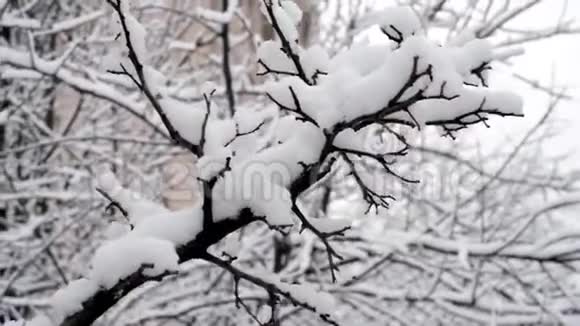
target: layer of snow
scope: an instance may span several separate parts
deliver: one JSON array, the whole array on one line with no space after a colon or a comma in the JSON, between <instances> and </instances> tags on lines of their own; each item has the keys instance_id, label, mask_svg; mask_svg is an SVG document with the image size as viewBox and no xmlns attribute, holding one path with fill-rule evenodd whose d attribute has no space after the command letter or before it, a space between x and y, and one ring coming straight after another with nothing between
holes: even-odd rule
<instances>
[{"instance_id":1,"label":"layer of snow","mask_svg":"<svg viewBox=\"0 0 580 326\"><path fill-rule=\"evenodd\" d=\"M145 198L140 194L123 187L110 170L103 170L98 173L97 179L98 187L106 193L122 206L128 213L128 218L132 224L138 224L140 220L147 216L159 214L168 213L169 211L163 206Z\"/></svg>"},{"instance_id":2,"label":"layer of snow","mask_svg":"<svg viewBox=\"0 0 580 326\"><path fill-rule=\"evenodd\" d=\"M421 35L409 36L396 50L385 47L355 47L333 58L328 66L330 74L319 77L320 83L311 87L297 77L288 77L267 85L266 91L281 105L292 110L300 109L324 128L329 129L341 122L350 121L366 115L371 115L384 108L390 107L420 93L427 97L444 97L461 96L453 101L442 99L427 99L415 104L412 110L413 116L421 123L442 120L449 120L477 110L485 96L487 102L485 109L493 109L498 113L521 114L521 100L514 95L485 88L465 86L465 82L474 83L478 78L470 72L493 58L489 45L486 41L474 40L466 43L462 46L441 47ZM423 75L411 85L406 84L414 73ZM392 117L405 118L401 112ZM292 90L298 99L299 106L297 106ZM406 88L405 92L401 94L401 90ZM425 73L430 69L431 74Z\"/></svg>"},{"instance_id":3,"label":"layer of snow","mask_svg":"<svg viewBox=\"0 0 580 326\"><path fill-rule=\"evenodd\" d=\"M360 150L364 148L365 144L365 137L363 132L359 131L357 132L352 129L346 129L338 134L335 138L333 144L338 147L342 149L347 149Z\"/></svg>"},{"instance_id":4,"label":"layer of snow","mask_svg":"<svg viewBox=\"0 0 580 326\"><path fill-rule=\"evenodd\" d=\"M142 63L146 63L147 54L146 39L147 33L145 28L130 11L130 1L121 1L121 11L124 15L126 24L128 29L131 43L134 51L138 59Z\"/></svg>"},{"instance_id":5,"label":"layer of snow","mask_svg":"<svg viewBox=\"0 0 580 326\"><path fill-rule=\"evenodd\" d=\"M42 315L38 315L31 320L26 322L25 325L26 326L57 326L46 316Z\"/></svg>"},{"instance_id":6,"label":"layer of snow","mask_svg":"<svg viewBox=\"0 0 580 326\"><path fill-rule=\"evenodd\" d=\"M298 25L302 19L303 15L302 11L298 5L292 0L282 0L279 2L281 7L291 19L294 24Z\"/></svg>"},{"instance_id":7,"label":"layer of snow","mask_svg":"<svg viewBox=\"0 0 580 326\"><path fill-rule=\"evenodd\" d=\"M94 12L85 14L80 16L60 21L54 23L49 33L55 33L64 31L69 30L88 23L92 21L96 20L105 15L105 10L99 10Z\"/></svg>"},{"instance_id":8,"label":"layer of snow","mask_svg":"<svg viewBox=\"0 0 580 326\"><path fill-rule=\"evenodd\" d=\"M132 237L123 237L118 239L110 241L98 248L91 262L91 270L88 278L93 281L101 287L109 289L114 286L121 280L141 269L144 275L149 276L158 276L167 272L174 272L178 270L178 258L173 243L166 240L152 238Z\"/></svg>"},{"instance_id":9,"label":"layer of snow","mask_svg":"<svg viewBox=\"0 0 580 326\"><path fill-rule=\"evenodd\" d=\"M163 110L174 127L180 134L184 138L193 144L199 144L201 139L201 134L203 122L206 112L206 110L199 107L195 104L182 102L169 97L164 97L159 100Z\"/></svg>"},{"instance_id":10,"label":"layer of snow","mask_svg":"<svg viewBox=\"0 0 580 326\"><path fill-rule=\"evenodd\" d=\"M142 219L127 236L138 238L152 238L167 241L176 246L182 245L194 239L202 229L203 219L203 213L201 208L194 207L184 209L177 211L155 215L148 216Z\"/></svg>"},{"instance_id":11,"label":"layer of snow","mask_svg":"<svg viewBox=\"0 0 580 326\"><path fill-rule=\"evenodd\" d=\"M392 25L394 27L402 34L403 38L423 31L421 22L418 16L412 8L408 6L396 6L386 8L380 11L373 11L365 16L363 16L359 23L359 28L366 28L373 25L377 25L386 30L391 34L396 35L391 27Z\"/></svg>"},{"instance_id":12,"label":"layer of snow","mask_svg":"<svg viewBox=\"0 0 580 326\"><path fill-rule=\"evenodd\" d=\"M115 221L113 221L107 228L105 232L105 238L108 240L112 240L117 239L127 234L128 234L131 229L131 228L128 224Z\"/></svg>"},{"instance_id":13,"label":"layer of snow","mask_svg":"<svg viewBox=\"0 0 580 326\"><path fill-rule=\"evenodd\" d=\"M0 78L5 79L38 79L42 77L43 76L39 73L33 70L23 69L17 69L7 68L7 69L0 71Z\"/></svg>"},{"instance_id":14,"label":"layer of snow","mask_svg":"<svg viewBox=\"0 0 580 326\"><path fill-rule=\"evenodd\" d=\"M275 225L292 224L291 200L287 187L303 172L305 164L312 164L316 162L324 145L325 139L322 131L311 124L298 120L292 116L287 116L278 120L275 129L275 137L273 145L249 157L242 159L233 158L231 170L224 173L223 178L219 179L214 188L212 198L219 205L213 205L214 219L218 220L233 217L243 208L250 207L257 215L265 215L269 222Z\"/></svg>"},{"instance_id":15,"label":"layer of snow","mask_svg":"<svg viewBox=\"0 0 580 326\"><path fill-rule=\"evenodd\" d=\"M97 293L100 286L90 279L81 278L77 280L70 282L66 287L62 288L52 295L51 301L52 307L59 313L59 317L64 318L77 312L82 309L82 303Z\"/></svg>"},{"instance_id":16,"label":"layer of snow","mask_svg":"<svg viewBox=\"0 0 580 326\"><path fill-rule=\"evenodd\" d=\"M319 45L314 45L300 53L301 63L305 73L308 78L313 82L317 73L325 73L329 70L330 60L329 55L323 47Z\"/></svg>"},{"instance_id":17,"label":"layer of snow","mask_svg":"<svg viewBox=\"0 0 580 326\"><path fill-rule=\"evenodd\" d=\"M262 61L270 70L274 71L290 73L296 73L296 67L287 55L280 50L282 46L278 41L269 40L265 41L258 47L257 54L258 59Z\"/></svg>"},{"instance_id":18,"label":"layer of snow","mask_svg":"<svg viewBox=\"0 0 580 326\"><path fill-rule=\"evenodd\" d=\"M422 124L435 121L441 121L452 120L460 116L477 110L481 105L483 110L495 111L510 114L514 114L519 115L523 114L523 103L520 97L512 93L501 91L496 91L485 88L465 88L459 98L449 101L447 100L437 99L426 101L421 101L410 107L410 111L417 121ZM471 119L477 119L476 115L462 120L469 123ZM487 116L483 112L480 116Z\"/></svg>"},{"instance_id":19,"label":"layer of snow","mask_svg":"<svg viewBox=\"0 0 580 326\"><path fill-rule=\"evenodd\" d=\"M278 2L273 2L274 4L272 8L273 14L275 18L279 28L282 33L284 37L290 44L293 50L297 50L299 36L295 20L295 13L291 13L287 12L284 8L275 4Z\"/></svg>"}]
</instances>

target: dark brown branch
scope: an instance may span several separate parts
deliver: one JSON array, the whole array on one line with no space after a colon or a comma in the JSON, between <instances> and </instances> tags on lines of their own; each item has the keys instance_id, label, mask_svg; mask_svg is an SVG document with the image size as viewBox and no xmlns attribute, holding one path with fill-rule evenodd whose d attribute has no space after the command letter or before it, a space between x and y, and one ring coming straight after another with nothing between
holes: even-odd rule
<instances>
[{"instance_id":1,"label":"dark brown branch","mask_svg":"<svg viewBox=\"0 0 580 326\"><path fill-rule=\"evenodd\" d=\"M121 213L128 222L130 222L129 217L128 211L117 201L112 198L108 193L101 189L96 187L96 191L109 201L109 206L108 204L107 208L112 207L116 207ZM133 227L132 224L131 227Z\"/></svg>"},{"instance_id":2,"label":"dark brown branch","mask_svg":"<svg viewBox=\"0 0 580 326\"><path fill-rule=\"evenodd\" d=\"M382 27L381 30L390 40L398 44L400 44L404 41L403 34L392 24L387 27L390 29L394 32L394 34L389 32L390 31L386 28Z\"/></svg>"},{"instance_id":3,"label":"dark brown branch","mask_svg":"<svg viewBox=\"0 0 580 326\"><path fill-rule=\"evenodd\" d=\"M131 41L131 35L126 20L125 14L122 12L120 0L106 0L118 14L129 53L129 58L134 67L137 74L137 78L132 78L136 83L137 87L143 92L156 111L170 135L173 141L177 144L184 147L194 154L199 156L200 151L199 146L190 142L181 135L174 127L162 107L157 98L150 89L144 74L144 67L137 55L134 47Z\"/></svg>"},{"instance_id":4,"label":"dark brown branch","mask_svg":"<svg viewBox=\"0 0 580 326\"><path fill-rule=\"evenodd\" d=\"M339 235L343 234L347 229L341 230L331 233L325 233L320 231L315 227L310 222L302 212L294 201L292 208L292 210L300 220L302 224L302 230L306 229L310 231L320 239L324 245L326 249L332 280L332 282L336 282L336 276L335 272L339 269L334 262L335 257L341 260L343 259L342 256L337 253L334 248L330 245L329 240L332 236Z\"/></svg>"},{"instance_id":5,"label":"dark brown branch","mask_svg":"<svg viewBox=\"0 0 580 326\"><path fill-rule=\"evenodd\" d=\"M486 98L484 98L477 109L471 111L458 116L452 119L428 121L426 125L441 126L445 132L444 136L447 136L455 139L454 133L470 126L481 122L485 122L489 119L486 115L494 115L504 117L512 116L515 117L519 117L523 116L522 114L508 113L502 111L496 108L490 109L485 109Z\"/></svg>"},{"instance_id":6,"label":"dark brown branch","mask_svg":"<svg viewBox=\"0 0 580 326\"><path fill-rule=\"evenodd\" d=\"M224 78L229 111L231 116L233 116L235 112L235 94L234 94L230 59L230 55L229 22L222 25L222 29L220 35L222 39L222 43L223 49L222 48L223 59L222 66ZM222 0L222 8L224 12L228 10L229 6L229 0Z\"/></svg>"},{"instance_id":7,"label":"dark brown branch","mask_svg":"<svg viewBox=\"0 0 580 326\"><path fill-rule=\"evenodd\" d=\"M264 69L264 71L263 72L259 72L255 75L260 76L264 76L270 74L276 74L290 76L298 76L298 74L294 72L292 72L277 70L270 68L264 61L260 59L258 62Z\"/></svg>"},{"instance_id":8,"label":"dark brown branch","mask_svg":"<svg viewBox=\"0 0 580 326\"><path fill-rule=\"evenodd\" d=\"M236 125L236 135L224 145L224 147L228 147L230 145L237 139L240 137L246 136L254 133L261 129L261 127L265 125L265 121L263 121L259 124L253 129L249 131L245 132L239 132L239 128L237 124Z\"/></svg>"},{"instance_id":9,"label":"dark brown branch","mask_svg":"<svg viewBox=\"0 0 580 326\"><path fill-rule=\"evenodd\" d=\"M288 40L282 31L274 14L272 6L272 0L263 0L267 13L271 23L274 30L278 36L282 45L282 49L286 54L292 61L297 70L297 74L306 84L311 85L311 81L309 81L307 77L304 69L302 66L299 55L295 53L290 42L297 42L297 40Z\"/></svg>"},{"instance_id":10,"label":"dark brown branch","mask_svg":"<svg viewBox=\"0 0 580 326\"><path fill-rule=\"evenodd\" d=\"M339 326L336 322L331 319L329 315L319 312L316 307L313 306L306 302L301 301L294 297L290 292L282 290L276 286L277 285L245 272L232 265L232 264L222 260L206 252L201 258L213 264L230 272L234 277L234 279L238 284L239 280L244 280L264 289L269 293L273 293L285 298L294 305L318 314L323 321L329 324ZM241 302L239 295L236 290L236 302Z\"/></svg>"}]
</instances>

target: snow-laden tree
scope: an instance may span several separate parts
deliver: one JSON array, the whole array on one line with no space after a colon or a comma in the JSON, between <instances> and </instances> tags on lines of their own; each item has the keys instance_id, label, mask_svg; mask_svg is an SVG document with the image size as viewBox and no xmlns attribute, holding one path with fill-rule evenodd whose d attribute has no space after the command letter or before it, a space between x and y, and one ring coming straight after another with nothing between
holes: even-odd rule
<instances>
[{"instance_id":1,"label":"snow-laden tree","mask_svg":"<svg viewBox=\"0 0 580 326\"><path fill-rule=\"evenodd\" d=\"M215 71L198 69L217 60L208 54L208 62L195 62L196 68L181 71L172 55L151 56L145 41L147 33L136 13L127 2L111 1L116 24L106 65L107 73L67 63L68 53L54 61L18 49L2 48L0 59L9 66L50 76L88 94L110 101L147 125L155 136L148 139L117 136L122 132L134 133L134 120L118 123L118 113L105 120L95 112L94 134L105 131L116 136L98 150L99 163L108 162L118 171L118 160L145 162L151 167L167 161L168 146L150 149L158 137L168 138L195 156L196 177L204 199L196 206L174 212L123 187L111 171L98 171L98 191L124 218L112 224L105 243L97 248L84 277L59 290L50 300L46 315L26 324L88 325L113 307L104 324L125 323L139 324L167 319L181 325L200 321L215 324L244 323L228 317L227 310L236 318L236 305L259 324L319 316L319 323L358 320L363 316L381 325L386 317L403 324L412 319L401 306L413 305L433 320L463 317L474 322L497 314L500 321L541 321L545 307L527 299L507 298L500 312L478 293L483 278L512 269L487 269L484 262L470 270L470 257L558 262L569 254L561 241L575 238L575 233L541 244L520 244L520 236L530 223L521 219L577 202L574 198L527 211L510 212L509 225L497 238L482 236L481 243L472 243L473 233L461 232L469 241L436 230L437 220L452 221L451 232L463 224L448 216L480 216L476 205L492 210L500 203L487 204L480 192L464 205L438 207L409 200L410 208L402 210L418 227L410 232L390 232L373 223L381 219L367 221L378 233L349 230L351 220L329 219L311 199L333 182L344 181L346 191L360 194L372 213L392 205L392 191L382 179L414 183L413 174L401 169L412 147L403 136L404 128L413 128L415 133L424 132L428 125L438 126L444 135L456 136L458 130L496 115L521 115L521 104L516 95L488 88L487 74L491 60L507 57L472 31L456 35L442 46L425 37L424 19L408 8L391 8L366 18L364 24L379 25L390 43L382 46L357 45L346 50L339 47L332 57L320 46L302 48L296 27L303 14L292 1L262 2L263 15L271 25L275 39L261 43L257 51L260 73L276 80L258 88L242 88L223 68L223 86L210 84ZM561 185L554 180L539 179L515 190L510 187L519 182L497 174L493 190L512 192L517 199L528 198ZM222 38L223 52L228 53L224 28L235 16L237 3L231 0L222 13L199 9L196 18L212 21L208 33ZM237 106L234 99L244 93L266 92L269 107ZM373 273L391 261L393 245L404 254L404 271L394 268L379 276ZM131 320L122 313L150 291L157 298ZM103 10L67 22L72 28L105 15ZM367 134L381 134L387 146L369 146ZM386 280L400 277L397 291L380 288ZM147 281L165 279L176 286L159 289ZM94 104L94 109L108 115L116 108ZM155 193L156 186L143 177L143 190ZM450 311L443 317L425 302ZM488 219L501 232L504 226L501 220ZM474 174L484 173L475 165L464 164ZM49 240L29 260L45 253ZM83 147L97 155L97 143ZM429 221L417 217L413 210L429 215ZM143 93L145 101L126 95ZM106 156L138 151L127 157ZM74 213L84 217L92 207ZM465 283L475 290L460 292ZM363 283L347 279L358 274ZM27 223L24 234L37 227ZM530 291L525 285L516 295ZM88 135L87 140L98 141L99 137ZM179 306L172 303L192 297ZM144 111L146 102L155 112ZM129 173L139 175L129 163ZM412 250L416 247L431 250L426 252ZM210 309L223 306L221 313ZM383 236L393 240L381 243ZM219 63L228 66L223 56ZM88 163L93 171L98 164ZM435 254L443 254L442 263ZM335 273L339 266L344 274Z\"/></svg>"}]
</instances>

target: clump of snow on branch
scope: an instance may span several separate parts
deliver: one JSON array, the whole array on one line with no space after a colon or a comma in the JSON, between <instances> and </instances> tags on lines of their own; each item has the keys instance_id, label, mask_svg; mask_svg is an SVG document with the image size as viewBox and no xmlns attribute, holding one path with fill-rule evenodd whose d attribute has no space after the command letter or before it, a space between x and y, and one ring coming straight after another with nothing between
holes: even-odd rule
<instances>
[{"instance_id":1,"label":"clump of snow on branch","mask_svg":"<svg viewBox=\"0 0 580 326\"><path fill-rule=\"evenodd\" d=\"M129 236L142 237L150 237L170 242L175 246L184 245L199 233L202 229L203 211L198 207L184 209L177 211L164 214L147 216L142 222L136 224Z\"/></svg>"},{"instance_id":2,"label":"clump of snow on branch","mask_svg":"<svg viewBox=\"0 0 580 326\"><path fill-rule=\"evenodd\" d=\"M195 207L187 208L177 211L170 211L161 205L146 199L140 195L127 189L122 187L114 175L110 171L106 170L101 172L99 178L99 185L110 198L112 200L121 204L122 207L129 207L127 214L133 228L131 232L126 233L126 238L150 238L167 241L171 243L175 246L182 245L189 241L201 231L202 227L202 217L203 213L200 207Z\"/></svg>"},{"instance_id":3,"label":"clump of snow on branch","mask_svg":"<svg viewBox=\"0 0 580 326\"><path fill-rule=\"evenodd\" d=\"M271 23L275 24L274 28L279 30L284 35L290 46L294 50L298 49L298 41L299 35L297 27L298 24L302 18L302 11L294 1L290 0L284 0L280 1L273 1L272 5L267 5L263 2L261 2L261 9L264 14ZM272 21L270 13L275 19Z\"/></svg>"},{"instance_id":4,"label":"clump of snow on branch","mask_svg":"<svg viewBox=\"0 0 580 326\"><path fill-rule=\"evenodd\" d=\"M171 212L162 206L146 199L123 187L113 174L109 171L103 169L98 177L98 185L102 192L107 195L108 199L124 207L131 223L132 229L124 228L119 222L114 222L115 229L109 240L96 250L90 265L90 270L86 277L75 281L55 293L51 300L54 315L60 320L82 309L82 303L90 298L99 291L112 288L120 281L138 271L146 276L156 277L177 272L179 258L176 252L176 246L182 245L194 238L202 229L202 212L200 208L196 207Z\"/></svg>"},{"instance_id":5,"label":"clump of snow on branch","mask_svg":"<svg viewBox=\"0 0 580 326\"><path fill-rule=\"evenodd\" d=\"M91 263L91 271L89 274L89 278L105 289L110 289L121 280L134 273L140 269L144 275L155 277L167 273L176 272L178 269L178 257L175 251L175 247L170 241L146 237L136 237L128 236L107 242L98 249L95 254Z\"/></svg>"},{"instance_id":6,"label":"clump of snow on branch","mask_svg":"<svg viewBox=\"0 0 580 326\"><path fill-rule=\"evenodd\" d=\"M111 171L106 169L100 171L97 177L97 187L113 198L117 202L127 211L129 220L133 224L137 224L142 219L147 216L152 215L167 213L168 211L165 207L144 198L139 194L123 187Z\"/></svg>"},{"instance_id":7,"label":"clump of snow on branch","mask_svg":"<svg viewBox=\"0 0 580 326\"><path fill-rule=\"evenodd\" d=\"M366 15L360 20L358 28L360 29L364 29L377 24L381 29L387 33L391 33L396 34L397 37L405 38L412 35L423 32L423 28L420 20L418 16L412 8L408 6L399 6L395 7L388 7L379 11L374 11Z\"/></svg>"},{"instance_id":8,"label":"clump of snow on branch","mask_svg":"<svg viewBox=\"0 0 580 326\"><path fill-rule=\"evenodd\" d=\"M117 70L121 65L128 71L134 75L135 71L128 57L128 53L126 47L129 43L131 44L133 52L139 61L145 63L148 57L146 41L147 35L147 30L139 21L132 12L132 1L122 0L119 3L119 8L124 18L124 22L118 17L117 13L113 13L115 23L114 30L116 34L115 40L111 45L112 51L108 53L105 59L105 65L106 69ZM124 32L123 24L125 24L129 33L130 42L127 42L126 35Z\"/></svg>"},{"instance_id":9,"label":"clump of snow on branch","mask_svg":"<svg viewBox=\"0 0 580 326\"><path fill-rule=\"evenodd\" d=\"M268 40L265 41L258 47L257 52L258 58L260 58L261 62L265 69L275 71L281 71L286 72L292 74L296 73L295 69L296 69L292 62L287 55L280 51L281 46L280 41Z\"/></svg>"},{"instance_id":10,"label":"clump of snow on branch","mask_svg":"<svg viewBox=\"0 0 580 326\"><path fill-rule=\"evenodd\" d=\"M93 279L82 278L81 279L75 280L69 283L66 287L59 290L52 296L51 300L52 308L62 316L59 317L63 318L72 314L82 309L82 303L89 299L92 296L99 290L99 285Z\"/></svg>"},{"instance_id":11,"label":"clump of snow on branch","mask_svg":"<svg viewBox=\"0 0 580 326\"><path fill-rule=\"evenodd\" d=\"M317 77L319 81L316 85L305 84L300 78L294 76L284 77L284 75L293 74L292 70L280 75L282 79L267 86L266 91L282 108L296 112L301 111L313 118L318 125L330 130L339 124L377 113L382 109L409 101L408 105L401 106L400 112L411 104L415 104L411 117L403 118L416 123L424 124L430 121L445 121L475 111L484 97L489 105L493 107L493 112L517 115L521 115L521 102L516 95L487 88L473 87L487 84L487 64L492 58L491 46L485 40L472 40L460 46L441 46L431 41L421 33L416 33L417 24L401 27L402 34L399 46L395 48L378 46L356 47L338 55L327 64L321 50L302 52L303 61L320 62L320 68L308 67L310 73L317 70L325 73ZM279 63L282 57L278 54L267 56L272 51L262 51L260 60L266 63ZM483 107L481 114L485 114L487 109ZM289 63L285 60L280 67ZM431 109L433 103L437 108ZM397 112L386 112L392 114Z\"/></svg>"}]
</instances>

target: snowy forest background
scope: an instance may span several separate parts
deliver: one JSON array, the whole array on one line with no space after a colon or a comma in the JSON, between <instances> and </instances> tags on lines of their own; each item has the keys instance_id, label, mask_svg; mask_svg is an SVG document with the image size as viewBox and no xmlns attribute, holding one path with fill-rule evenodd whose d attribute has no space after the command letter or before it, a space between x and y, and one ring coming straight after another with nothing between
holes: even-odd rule
<instances>
[{"instance_id":1,"label":"snowy forest background","mask_svg":"<svg viewBox=\"0 0 580 326\"><path fill-rule=\"evenodd\" d=\"M578 325L580 321L580 224L577 220L580 201L577 96L580 67L580 3L550 0L400 0L295 0L132 0L0 0L0 325L324 325Z\"/></svg>"}]
</instances>

